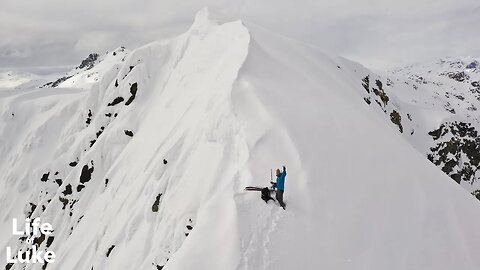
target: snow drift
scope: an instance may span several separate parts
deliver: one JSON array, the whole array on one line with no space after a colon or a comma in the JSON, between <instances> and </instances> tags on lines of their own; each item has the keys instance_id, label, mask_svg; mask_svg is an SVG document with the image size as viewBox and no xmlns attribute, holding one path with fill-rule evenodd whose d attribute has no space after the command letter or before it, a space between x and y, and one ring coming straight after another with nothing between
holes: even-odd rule
<instances>
[{"instance_id":1,"label":"snow drift","mask_svg":"<svg viewBox=\"0 0 480 270\"><path fill-rule=\"evenodd\" d=\"M370 72L360 65L341 58L326 55L316 48L276 35L254 25L244 25L239 21L219 24L209 19L207 11L202 10L186 33L172 40L155 42L130 52L119 62L96 67L100 79L91 85L69 83L70 77L61 83L63 88L50 88L1 91L0 153L5 157L0 163L2 173L0 247L10 246L25 251L30 245L10 234L11 218L39 217L54 226L54 238L35 239L40 248L54 250L58 256L54 264L28 265L26 269L372 269L474 269L480 262L476 252L480 247L480 207L477 201L427 160L362 100L360 80ZM288 210L260 201L259 194L242 191L246 185L268 185L270 168L284 164L288 170L285 196ZM23 265L6 265L12 269L23 269Z\"/></svg>"}]
</instances>

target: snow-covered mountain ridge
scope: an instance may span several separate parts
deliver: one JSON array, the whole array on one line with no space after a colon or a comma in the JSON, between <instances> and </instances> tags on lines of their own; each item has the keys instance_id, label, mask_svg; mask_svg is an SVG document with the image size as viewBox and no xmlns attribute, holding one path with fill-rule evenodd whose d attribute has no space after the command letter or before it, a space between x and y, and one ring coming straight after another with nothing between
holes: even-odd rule
<instances>
[{"instance_id":1,"label":"snow-covered mountain ridge","mask_svg":"<svg viewBox=\"0 0 480 270\"><path fill-rule=\"evenodd\" d=\"M480 176L478 169L480 165L480 140L477 135L480 128L480 115L478 111L480 107L480 68L478 60L471 58L457 59L447 58L432 62L413 65L387 73L381 75L369 74L362 79L362 84L365 89L364 100L382 114L394 124L398 126L399 132L416 148L443 171L475 196L480 199L480 184L478 180Z\"/></svg>"},{"instance_id":2,"label":"snow-covered mountain ridge","mask_svg":"<svg viewBox=\"0 0 480 270\"><path fill-rule=\"evenodd\" d=\"M89 54L80 64L79 66L54 81L48 82L40 87L55 87L86 88L99 81L102 77L106 75L105 73L125 60L126 55L130 52L123 47L120 47L111 52L107 52L101 56L96 53Z\"/></svg>"},{"instance_id":3,"label":"snow-covered mountain ridge","mask_svg":"<svg viewBox=\"0 0 480 270\"><path fill-rule=\"evenodd\" d=\"M86 67L52 88L7 90L0 92L0 153L6 158L0 162L2 174L0 234L0 247L9 246L24 253L31 248L25 239L10 235L11 218L38 217L53 224L54 236L34 237L39 250L54 250L58 256L54 264L28 265L24 269L385 269L473 269L480 264L476 251L480 246L480 207L477 201L452 181L398 134L400 127L385 120L384 114L402 124L403 134L416 126L402 122L393 111L402 116L410 106L396 101L386 82L360 65L339 57L328 56L322 52L239 21L220 24L210 20L205 10L200 12L190 30L175 39L148 44L112 61L108 66L106 60ZM270 167L287 165L286 211L271 203L266 205L256 194L243 191L246 185L268 185ZM23 264L5 264L7 269L23 269ZM92 71L99 80L90 80Z\"/></svg>"}]
</instances>

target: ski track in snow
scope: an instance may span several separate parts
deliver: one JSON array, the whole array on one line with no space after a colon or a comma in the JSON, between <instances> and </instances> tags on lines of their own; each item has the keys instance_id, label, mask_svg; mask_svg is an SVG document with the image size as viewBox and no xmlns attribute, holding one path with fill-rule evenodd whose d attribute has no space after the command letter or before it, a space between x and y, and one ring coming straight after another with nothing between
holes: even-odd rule
<instances>
[{"instance_id":1,"label":"ski track in snow","mask_svg":"<svg viewBox=\"0 0 480 270\"><path fill-rule=\"evenodd\" d=\"M245 233L246 237L243 241L241 259L237 268L238 270L267 269L271 269L272 260L275 260L270 251L274 242L273 236L279 233L278 228L285 218L294 218L293 213L290 213L288 207L285 211L279 206L277 202L270 201L267 205L261 199L258 192L244 192L238 194L236 199L238 207L242 209L239 213L239 218L249 229Z\"/></svg>"},{"instance_id":2,"label":"ski track in snow","mask_svg":"<svg viewBox=\"0 0 480 270\"><path fill-rule=\"evenodd\" d=\"M282 215L281 211L285 211L278 206L278 209L274 209L274 211L272 219L270 226L267 226L268 229L267 229L264 241L263 242L264 251L263 256L263 269L268 269L271 260L269 252L270 248L269 246L271 243L271 237L273 232L275 232L282 216Z\"/></svg>"},{"instance_id":3,"label":"ski track in snow","mask_svg":"<svg viewBox=\"0 0 480 270\"><path fill-rule=\"evenodd\" d=\"M251 211L256 212L257 217L252 220L247 218L245 218L254 224L250 232L248 244L245 247L241 257L242 258L238 270L259 269L267 269L270 262L268 247L271 241L271 234L275 231L280 218L278 206L271 203L267 205L259 205L247 207Z\"/></svg>"}]
</instances>

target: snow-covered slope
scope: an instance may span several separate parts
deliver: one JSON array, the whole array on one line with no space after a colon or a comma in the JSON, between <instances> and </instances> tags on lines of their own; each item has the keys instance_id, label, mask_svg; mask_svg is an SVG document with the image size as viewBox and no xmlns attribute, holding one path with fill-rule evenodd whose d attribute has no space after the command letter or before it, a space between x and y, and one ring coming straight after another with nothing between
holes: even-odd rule
<instances>
[{"instance_id":1,"label":"snow-covered slope","mask_svg":"<svg viewBox=\"0 0 480 270\"><path fill-rule=\"evenodd\" d=\"M11 246L25 251L31 245L10 234L11 218L39 217L54 226L54 236L37 237L35 241L41 250L54 250L57 256L55 264L29 265L25 269L345 269L475 269L480 263L476 252L480 247L480 205L398 134L396 125L385 125L385 119L365 103L361 79L371 73L360 65L341 58L327 56L319 50L239 21L219 24L209 20L207 10L202 10L188 32L172 40L151 43L128 54L123 61L112 63L93 85L79 72L75 88L45 88L0 92L0 154L7 158L0 160L1 186L0 247ZM268 185L270 168L287 165L286 211L272 203L265 205L258 194L243 191L246 185ZM14 264L9 269L24 269L22 264Z\"/></svg>"},{"instance_id":2,"label":"snow-covered slope","mask_svg":"<svg viewBox=\"0 0 480 270\"><path fill-rule=\"evenodd\" d=\"M40 76L30 73L26 72L14 71L9 71L5 72L0 72L0 90L9 89L31 88L45 83L45 80Z\"/></svg>"}]
</instances>

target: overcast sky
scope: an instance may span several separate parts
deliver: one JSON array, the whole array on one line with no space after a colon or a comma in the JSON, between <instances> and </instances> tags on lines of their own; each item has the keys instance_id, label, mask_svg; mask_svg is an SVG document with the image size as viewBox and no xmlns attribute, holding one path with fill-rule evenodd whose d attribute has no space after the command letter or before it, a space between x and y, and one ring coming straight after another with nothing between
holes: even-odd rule
<instances>
[{"instance_id":1,"label":"overcast sky","mask_svg":"<svg viewBox=\"0 0 480 270\"><path fill-rule=\"evenodd\" d=\"M186 30L193 20L195 12L205 6L209 8L212 17L220 21L239 19L260 25L278 33L295 38L322 48L328 52L344 56L375 69L385 69L446 56L467 56L480 57L480 0L338 0L334 1L314 0L135 0L38 0L32 1L0 0L0 69L25 69L44 73L48 71L76 65L91 52L101 53L122 46L132 49L154 40L166 38Z\"/></svg>"}]
</instances>

